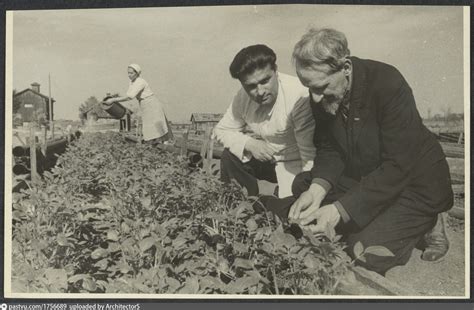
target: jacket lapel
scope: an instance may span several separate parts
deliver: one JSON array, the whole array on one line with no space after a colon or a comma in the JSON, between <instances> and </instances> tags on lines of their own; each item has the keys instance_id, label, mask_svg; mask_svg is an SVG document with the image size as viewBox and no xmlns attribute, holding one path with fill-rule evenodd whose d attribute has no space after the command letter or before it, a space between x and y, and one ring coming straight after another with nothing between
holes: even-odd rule
<instances>
[{"instance_id":1,"label":"jacket lapel","mask_svg":"<svg viewBox=\"0 0 474 310\"><path fill-rule=\"evenodd\" d=\"M312 109L313 115L316 122L316 130L327 130L331 134L334 139L339 145L343 151L345 155L347 155L348 149L346 129L345 129L341 113L336 113L336 116L332 115L324 110L321 105L315 103L312 98L311 94L309 94L310 101L310 105Z\"/></svg>"},{"instance_id":2,"label":"jacket lapel","mask_svg":"<svg viewBox=\"0 0 474 310\"><path fill-rule=\"evenodd\" d=\"M353 66L352 79L353 77L350 101L349 115L348 124L349 128L352 128L352 145L356 144L360 135L362 129L364 125L367 120L368 112L368 107L366 104L366 98L364 98L364 94L366 87L366 73L362 67L359 59L355 57L350 57Z\"/></svg>"},{"instance_id":3,"label":"jacket lapel","mask_svg":"<svg viewBox=\"0 0 474 310\"><path fill-rule=\"evenodd\" d=\"M348 139L347 135L346 126L343 119L342 114L340 111L338 111L332 124L332 128L331 129L333 136L340 146L346 155L348 154Z\"/></svg>"}]
</instances>

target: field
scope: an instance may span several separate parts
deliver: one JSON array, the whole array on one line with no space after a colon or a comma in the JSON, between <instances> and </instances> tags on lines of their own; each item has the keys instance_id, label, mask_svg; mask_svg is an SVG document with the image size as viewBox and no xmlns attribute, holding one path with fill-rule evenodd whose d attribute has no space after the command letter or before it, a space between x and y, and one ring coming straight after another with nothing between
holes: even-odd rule
<instances>
[{"instance_id":1,"label":"field","mask_svg":"<svg viewBox=\"0 0 474 310\"><path fill-rule=\"evenodd\" d=\"M12 288L15 293L132 293L155 294L209 294L322 295L351 294L374 295L404 293L397 290L405 284L399 283L397 271L391 274L393 283L383 290L378 287L386 280L369 273L369 283L359 280L366 272L354 267L355 262L344 253L345 245L335 236L315 236L274 217L234 185L223 185L216 176L190 164L188 158L147 145L132 143L116 132L98 133L89 132L71 144L51 172L45 172L39 183L29 183L29 188L13 195ZM364 248L359 243L357 251L361 260L367 255L391 255L386 249L379 247ZM459 295L463 287L455 286L449 293ZM461 173L462 163L456 159L457 173ZM454 274L462 274L464 269L460 265ZM424 290L415 284L412 292ZM272 191L272 184L267 184L268 190Z\"/></svg>"},{"instance_id":2,"label":"field","mask_svg":"<svg viewBox=\"0 0 474 310\"><path fill-rule=\"evenodd\" d=\"M28 189L14 194L13 203L12 283L14 292L122 293L279 294L333 294L348 267L353 264L343 251L343 244L323 236L317 238L278 221L263 210L234 186L224 186L214 177L188 167L187 160L149 146L129 144L119 133L90 133L75 142L60 158L56 167L45 173L42 180ZM361 257L372 250L360 248Z\"/></svg>"}]
</instances>

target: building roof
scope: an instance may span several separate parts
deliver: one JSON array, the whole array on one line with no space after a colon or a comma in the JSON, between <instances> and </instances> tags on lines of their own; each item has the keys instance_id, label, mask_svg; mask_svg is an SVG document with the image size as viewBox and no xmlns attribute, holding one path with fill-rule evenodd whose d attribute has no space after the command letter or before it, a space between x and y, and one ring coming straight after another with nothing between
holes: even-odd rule
<instances>
[{"instance_id":1,"label":"building roof","mask_svg":"<svg viewBox=\"0 0 474 310\"><path fill-rule=\"evenodd\" d=\"M192 122L194 118L194 122L218 122L223 116L223 114L219 113L192 113L191 118L191 120Z\"/></svg>"},{"instance_id":2,"label":"building roof","mask_svg":"<svg viewBox=\"0 0 474 310\"><path fill-rule=\"evenodd\" d=\"M93 105L83 112L83 114L87 114L90 112L92 112L96 114L99 119L111 119L113 118L111 115L101 108L100 103L99 104Z\"/></svg>"},{"instance_id":3,"label":"building roof","mask_svg":"<svg viewBox=\"0 0 474 310\"><path fill-rule=\"evenodd\" d=\"M37 92L34 90L30 88L28 88L15 94L14 97L16 97L28 91L30 91L35 94L42 97L43 98L47 100L49 100L49 97L38 92ZM52 98L51 97L52 102L54 102L56 101Z\"/></svg>"}]
</instances>

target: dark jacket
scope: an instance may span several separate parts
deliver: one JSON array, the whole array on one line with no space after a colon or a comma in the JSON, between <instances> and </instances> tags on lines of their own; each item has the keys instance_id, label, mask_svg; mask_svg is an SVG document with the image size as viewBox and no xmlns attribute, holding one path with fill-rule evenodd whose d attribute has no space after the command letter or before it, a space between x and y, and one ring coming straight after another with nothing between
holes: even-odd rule
<instances>
[{"instance_id":1,"label":"dark jacket","mask_svg":"<svg viewBox=\"0 0 474 310\"><path fill-rule=\"evenodd\" d=\"M360 183L351 188L339 201L352 219L360 227L364 227L385 208L397 201L404 200L404 205L413 208L421 208L423 212L435 214L451 207L453 198L449 173L444 154L434 135L424 126L417 110L411 88L397 69L390 65L379 62L351 57L353 66L349 116L345 125L339 111L335 116L325 112L321 106L311 102L316 124L314 138L317 153L312 171L312 178L322 178L330 182L333 188L337 185L342 174Z\"/></svg>"}]
</instances>

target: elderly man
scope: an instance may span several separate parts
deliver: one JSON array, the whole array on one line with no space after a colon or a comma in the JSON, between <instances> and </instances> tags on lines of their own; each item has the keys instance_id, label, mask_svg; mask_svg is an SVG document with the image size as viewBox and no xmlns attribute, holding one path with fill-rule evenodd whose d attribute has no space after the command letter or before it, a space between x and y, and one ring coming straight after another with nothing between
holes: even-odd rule
<instances>
[{"instance_id":1,"label":"elderly man","mask_svg":"<svg viewBox=\"0 0 474 310\"><path fill-rule=\"evenodd\" d=\"M264 45L253 45L245 48L238 52L230 66L230 73L232 77L239 80L242 87L237 93L224 116L216 126L214 132L218 140L223 143L225 148L221 158L221 179L225 182L235 179L239 184L247 189L249 195L256 196L259 192L257 179L265 180L278 183L278 197L292 196L291 185L296 175L303 171L309 171L312 167L315 154L315 148L313 143L314 121L307 98L308 94L307 90L296 77L277 72L276 56L273 50Z\"/></svg>"},{"instance_id":2,"label":"elderly man","mask_svg":"<svg viewBox=\"0 0 474 310\"><path fill-rule=\"evenodd\" d=\"M390 257L367 255L366 262L359 262L368 268L382 274L393 266L406 264L415 246L425 243L422 259L430 261L438 260L447 253L448 245L441 216L436 226L438 214L449 209L453 204L453 197L448 166L443 152L434 135L424 126L417 110L411 88L400 73L392 66L380 62L351 57L345 35L333 29L312 29L301 38L294 48L293 57L299 79L309 89L311 106L316 124L314 139L317 152L312 171L298 174L293 185L294 199L267 201L280 216L286 217L315 232L322 232L336 230L345 236L350 254L358 241L365 247L377 245L387 247L394 255Z\"/></svg>"}]
</instances>

